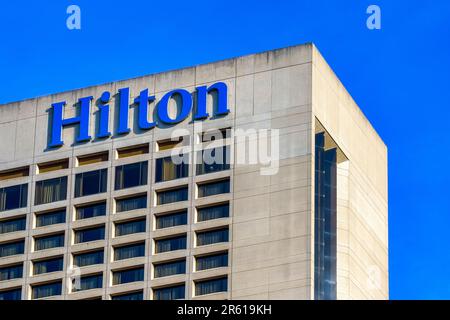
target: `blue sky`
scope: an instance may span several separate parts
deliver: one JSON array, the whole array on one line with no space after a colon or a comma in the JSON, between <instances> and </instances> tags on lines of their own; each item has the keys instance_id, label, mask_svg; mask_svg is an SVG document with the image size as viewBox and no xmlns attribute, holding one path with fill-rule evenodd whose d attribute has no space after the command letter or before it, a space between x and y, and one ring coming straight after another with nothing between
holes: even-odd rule
<instances>
[{"instance_id":1,"label":"blue sky","mask_svg":"<svg viewBox=\"0 0 450 320\"><path fill-rule=\"evenodd\" d=\"M0 10L0 103L132 77L307 42L314 42L389 147L390 296L394 299L450 299L450 174L446 167L450 161L448 130L450 117L450 0L420 1L355 0L351 1L299 1L232 0L222 1L121 1L55 0L23 1L3 1ZM71 4L80 5L82 18L81 30L70 31L66 27L66 7ZM382 15L382 30L366 29L366 8L371 4L380 5Z\"/></svg>"}]
</instances>

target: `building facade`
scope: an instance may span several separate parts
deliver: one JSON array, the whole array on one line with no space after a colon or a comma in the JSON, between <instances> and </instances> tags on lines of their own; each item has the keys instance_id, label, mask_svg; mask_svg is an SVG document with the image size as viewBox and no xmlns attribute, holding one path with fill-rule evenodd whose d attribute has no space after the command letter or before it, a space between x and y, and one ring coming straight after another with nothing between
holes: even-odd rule
<instances>
[{"instance_id":1,"label":"building facade","mask_svg":"<svg viewBox=\"0 0 450 320\"><path fill-rule=\"evenodd\" d=\"M387 148L315 47L307 44L31 99L0 106L0 300L25 299L388 299L388 241ZM213 158L213 162L206 161L206 154Z\"/></svg>"}]
</instances>

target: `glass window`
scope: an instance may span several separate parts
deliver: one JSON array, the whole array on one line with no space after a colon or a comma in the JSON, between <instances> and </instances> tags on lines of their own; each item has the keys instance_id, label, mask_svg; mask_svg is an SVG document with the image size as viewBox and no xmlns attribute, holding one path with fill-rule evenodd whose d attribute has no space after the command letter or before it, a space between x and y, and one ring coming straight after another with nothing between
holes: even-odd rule
<instances>
[{"instance_id":1,"label":"glass window","mask_svg":"<svg viewBox=\"0 0 450 320\"><path fill-rule=\"evenodd\" d=\"M200 208L197 209L197 220L198 222L216 219L227 217L229 217L229 204L227 203L228 204L223 204L211 206Z\"/></svg>"},{"instance_id":2,"label":"glass window","mask_svg":"<svg viewBox=\"0 0 450 320\"><path fill-rule=\"evenodd\" d=\"M6 220L0 221L0 234L9 233L11 232L22 231L26 229L26 217L21 217L19 218Z\"/></svg>"},{"instance_id":3,"label":"glass window","mask_svg":"<svg viewBox=\"0 0 450 320\"><path fill-rule=\"evenodd\" d=\"M0 244L0 257L5 257L14 255L23 254L24 252L24 239L20 241L12 242Z\"/></svg>"},{"instance_id":4,"label":"glass window","mask_svg":"<svg viewBox=\"0 0 450 320\"><path fill-rule=\"evenodd\" d=\"M2 281L16 279L22 278L23 274L23 265L21 262L21 264L4 267L0 267L0 281Z\"/></svg>"},{"instance_id":5,"label":"glass window","mask_svg":"<svg viewBox=\"0 0 450 320\"><path fill-rule=\"evenodd\" d=\"M116 200L116 212L121 212L128 211L145 208L147 207L147 195L140 195L138 196L130 197Z\"/></svg>"},{"instance_id":6,"label":"glass window","mask_svg":"<svg viewBox=\"0 0 450 320\"><path fill-rule=\"evenodd\" d=\"M104 251L103 249L99 251L86 252L88 253L86 253L74 254L74 263L73 261L74 266L82 267L92 265L99 264L103 264L104 262Z\"/></svg>"},{"instance_id":7,"label":"glass window","mask_svg":"<svg viewBox=\"0 0 450 320\"><path fill-rule=\"evenodd\" d=\"M49 259L33 262L33 274L36 275L46 273L54 272L63 270L63 261L64 261L63 257L59 257L55 258Z\"/></svg>"},{"instance_id":8,"label":"glass window","mask_svg":"<svg viewBox=\"0 0 450 320\"><path fill-rule=\"evenodd\" d=\"M110 298L113 300L143 300L143 291L140 291L136 292L128 293L117 295L115 295Z\"/></svg>"},{"instance_id":9,"label":"glass window","mask_svg":"<svg viewBox=\"0 0 450 320\"><path fill-rule=\"evenodd\" d=\"M155 289L153 291L153 299L156 300L169 300L184 299L185 297L185 285L184 284L182 285L173 286Z\"/></svg>"},{"instance_id":10,"label":"glass window","mask_svg":"<svg viewBox=\"0 0 450 320\"><path fill-rule=\"evenodd\" d=\"M198 175L210 173L219 171L228 170L230 167L230 153L229 146L220 147L211 149L200 150L197 154L196 174Z\"/></svg>"},{"instance_id":11,"label":"glass window","mask_svg":"<svg viewBox=\"0 0 450 320\"><path fill-rule=\"evenodd\" d=\"M113 285L115 285L133 282L142 281L144 280L144 270L143 266L138 268L130 269L118 271L113 272Z\"/></svg>"},{"instance_id":12,"label":"glass window","mask_svg":"<svg viewBox=\"0 0 450 320\"><path fill-rule=\"evenodd\" d=\"M36 182L35 205L43 204L48 203L65 200L67 195L67 176L46 180Z\"/></svg>"},{"instance_id":13,"label":"glass window","mask_svg":"<svg viewBox=\"0 0 450 320\"><path fill-rule=\"evenodd\" d=\"M96 274L98 275L93 275L81 277L78 283L75 279L73 282L72 291L74 292L87 290L99 288L102 288L103 282L103 275L101 274Z\"/></svg>"},{"instance_id":14,"label":"glass window","mask_svg":"<svg viewBox=\"0 0 450 320\"><path fill-rule=\"evenodd\" d=\"M9 186L11 187L0 188L0 212L15 209L22 208L27 206L27 195L28 191L27 184L21 184L23 185Z\"/></svg>"},{"instance_id":15,"label":"glass window","mask_svg":"<svg viewBox=\"0 0 450 320\"><path fill-rule=\"evenodd\" d=\"M204 197L216 195L220 194L229 193L230 191L230 181L228 178L227 180L223 180L206 183L199 184L198 187L198 197Z\"/></svg>"},{"instance_id":16,"label":"glass window","mask_svg":"<svg viewBox=\"0 0 450 320\"><path fill-rule=\"evenodd\" d=\"M214 254L210 255L202 256L196 258L196 270L198 271L216 268L224 267L228 266L228 253L226 252L224 253Z\"/></svg>"},{"instance_id":17,"label":"glass window","mask_svg":"<svg viewBox=\"0 0 450 320\"><path fill-rule=\"evenodd\" d=\"M60 247L64 247L64 234L58 234L54 235L46 236L35 238L35 251L43 250L53 248Z\"/></svg>"},{"instance_id":18,"label":"glass window","mask_svg":"<svg viewBox=\"0 0 450 320\"><path fill-rule=\"evenodd\" d=\"M90 195L106 192L107 186L107 169L98 170L80 173L75 175L75 197L78 197Z\"/></svg>"},{"instance_id":19,"label":"glass window","mask_svg":"<svg viewBox=\"0 0 450 320\"><path fill-rule=\"evenodd\" d=\"M65 209L61 209L63 210L53 211L54 212L41 213L36 215L36 227L40 227L57 224L64 223L65 223L66 219L66 213Z\"/></svg>"},{"instance_id":20,"label":"glass window","mask_svg":"<svg viewBox=\"0 0 450 320\"><path fill-rule=\"evenodd\" d=\"M36 285L32 287L32 297L33 299L37 299L46 297L53 296L61 295L62 289L62 280L57 282L44 284L40 285Z\"/></svg>"},{"instance_id":21,"label":"glass window","mask_svg":"<svg viewBox=\"0 0 450 320\"><path fill-rule=\"evenodd\" d=\"M173 161L171 156L163 158L155 159L156 163L155 182L168 181L181 178L188 177L189 173L189 165L184 161L183 155L179 155L181 161L183 158L183 163L175 164Z\"/></svg>"},{"instance_id":22,"label":"glass window","mask_svg":"<svg viewBox=\"0 0 450 320\"><path fill-rule=\"evenodd\" d=\"M99 216L105 216L106 214L106 202L100 202L102 203L98 203L76 207L76 219L79 220L86 219Z\"/></svg>"},{"instance_id":23,"label":"glass window","mask_svg":"<svg viewBox=\"0 0 450 320\"><path fill-rule=\"evenodd\" d=\"M197 232L197 246L208 245L222 242L226 242L228 241L229 231L228 233L228 228L224 229L221 229L209 231L201 232Z\"/></svg>"},{"instance_id":24,"label":"glass window","mask_svg":"<svg viewBox=\"0 0 450 320\"><path fill-rule=\"evenodd\" d=\"M156 216L156 229L160 229L177 226L180 225L186 225L187 223L187 210L183 210L183 211L171 213L169 214L160 215Z\"/></svg>"},{"instance_id":25,"label":"glass window","mask_svg":"<svg viewBox=\"0 0 450 320\"><path fill-rule=\"evenodd\" d=\"M201 142L209 142L229 138L231 137L231 128L223 128L221 129L212 129L202 133L201 138Z\"/></svg>"},{"instance_id":26,"label":"glass window","mask_svg":"<svg viewBox=\"0 0 450 320\"><path fill-rule=\"evenodd\" d=\"M96 227L79 230L75 231L75 243L81 243L99 240L103 240L105 236L105 228L106 227L102 226L100 227Z\"/></svg>"},{"instance_id":27,"label":"glass window","mask_svg":"<svg viewBox=\"0 0 450 320\"><path fill-rule=\"evenodd\" d=\"M171 251L186 249L186 235L181 235L183 236L171 237L173 238L168 238L157 240L155 240L155 252L157 253L161 253Z\"/></svg>"},{"instance_id":28,"label":"glass window","mask_svg":"<svg viewBox=\"0 0 450 320\"><path fill-rule=\"evenodd\" d=\"M227 277L223 277L223 278L214 279L210 280L199 281L195 283L195 294L196 296L209 294L220 292L226 292L227 290Z\"/></svg>"},{"instance_id":29,"label":"glass window","mask_svg":"<svg viewBox=\"0 0 450 320\"><path fill-rule=\"evenodd\" d=\"M134 258L137 257L141 257L145 256L145 243L137 243L139 244L135 244L117 247L114 248L114 259L115 261Z\"/></svg>"},{"instance_id":30,"label":"glass window","mask_svg":"<svg viewBox=\"0 0 450 320\"><path fill-rule=\"evenodd\" d=\"M137 233L145 232L146 230L146 222L145 218L140 220L131 221L120 223L116 223L115 226L115 236L120 236Z\"/></svg>"},{"instance_id":31,"label":"glass window","mask_svg":"<svg viewBox=\"0 0 450 320\"><path fill-rule=\"evenodd\" d=\"M184 259L179 261L174 261L166 263L155 264L154 267L154 277L156 278L161 277L172 276L170 275L185 274L186 272L186 260Z\"/></svg>"},{"instance_id":32,"label":"glass window","mask_svg":"<svg viewBox=\"0 0 450 320\"><path fill-rule=\"evenodd\" d=\"M18 288L9 290L1 291L0 292L0 301L13 300L21 300L21 288Z\"/></svg>"},{"instance_id":33,"label":"glass window","mask_svg":"<svg viewBox=\"0 0 450 320\"><path fill-rule=\"evenodd\" d=\"M115 190L123 189L147 184L147 172L148 162L147 161L119 166L116 167L115 176Z\"/></svg>"},{"instance_id":34,"label":"glass window","mask_svg":"<svg viewBox=\"0 0 450 320\"><path fill-rule=\"evenodd\" d=\"M158 191L157 194L157 204L160 205L176 202L189 200L188 199L188 187L181 187L183 188L169 189L171 190L162 191Z\"/></svg>"}]
</instances>

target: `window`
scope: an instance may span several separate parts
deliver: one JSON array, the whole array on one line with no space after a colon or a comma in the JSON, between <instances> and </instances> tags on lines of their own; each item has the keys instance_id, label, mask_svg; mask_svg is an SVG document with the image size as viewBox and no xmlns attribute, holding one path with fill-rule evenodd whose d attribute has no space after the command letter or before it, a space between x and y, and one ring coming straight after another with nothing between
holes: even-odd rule
<instances>
[{"instance_id":1,"label":"window","mask_svg":"<svg viewBox=\"0 0 450 320\"><path fill-rule=\"evenodd\" d=\"M181 235L183 236L178 236L170 238L161 239L159 240L155 240L155 253L161 253L171 251L186 249L186 235Z\"/></svg>"},{"instance_id":2,"label":"window","mask_svg":"<svg viewBox=\"0 0 450 320\"><path fill-rule=\"evenodd\" d=\"M230 153L229 146L220 147L211 149L206 149L198 152L197 155L196 174L198 175L210 173L219 171L228 170L230 167Z\"/></svg>"},{"instance_id":3,"label":"window","mask_svg":"<svg viewBox=\"0 0 450 320\"><path fill-rule=\"evenodd\" d=\"M76 280L75 279L73 283L72 290L73 292L82 291L99 288L102 288L103 282L103 275L101 274L96 274L98 275L93 275L81 277L78 284Z\"/></svg>"},{"instance_id":4,"label":"window","mask_svg":"<svg viewBox=\"0 0 450 320\"><path fill-rule=\"evenodd\" d=\"M185 274L186 272L186 261L184 258L183 260L157 264L154 265L154 277L156 278L163 277L180 274Z\"/></svg>"},{"instance_id":5,"label":"window","mask_svg":"<svg viewBox=\"0 0 450 320\"><path fill-rule=\"evenodd\" d=\"M66 169L69 167L69 159L64 159L60 160L54 161L38 164L38 173L40 174L49 172L54 171Z\"/></svg>"},{"instance_id":6,"label":"window","mask_svg":"<svg viewBox=\"0 0 450 320\"><path fill-rule=\"evenodd\" d=\"M99 216L105 216L106 214L106 202L101 202L99 203L98 203L86 205L76 207L76 219L79 220L86 219Z\"/></svg>"},{"instance_id":7,"label":"window","mask_svg":"<svg viewBox=\"0 0 450 320\"><path fill-rule=\"evenodd\" d=\"M93 154L86 155L80 156L77 157L78 161L78 166L82 166L92 164L101 162L108 161L108 151L107 151L105 152L104 152Z\"/></svg>"},{"instance_id":8,"label":"window","mask_svg":"<svg viewBox=\"0 0 450 320\"><path fill-rule=\"evenodd\" d=\"M103 240L105 236L105 228L106 227L102 226L101 227L85 228L87 229L77 230L75 232L75 243L81 243L99 240Z\"/></svg>"},{"instance_id":9,"label":"window","mask_svg":"<svg viewBox=\"0 0 450 320\"><path fill-rule=\"evenodd\" d=\"M147 169L148 163L146 162L142 162L125 165L120 166L116 167L115 176L115 190L123 189L147 184Z\"/></svg>"},{"instance_id":10,"label":"window","mask_svg":"<svg viewBox=\"0 0 450 320\"><path fill-rule=\"evenodd\" d=\"M208 280L199 281L195 283L195 295L197 296L215 293L220 292L226 292L227 290L227 277L223 277L223 278Z\"/></svg>"},{"instance_id":11,"label":"window","mask_svg":"<svg viewBox=\"0 0 450 320\"><path fill-rule=\"evenodd\" d=\"M222 242L226 242L228 241L229 231L228 233L228 228L224 229L219 229L210 231L198 232L197 233L197 246L208 245Z\"/></svg>"},{"instance_id":12,"label":"window","mask_svg":"<svg viewBox=\"0 0 450 320\"><path fill-rule=\"evenodd\" d=\"M65 223L66 219L66 213L65 209L61 209L61 210L43 213L37 213L36 216L36 227L40 227L57 224L64 223Z\"/></svg>"},{"instance_id":13,"label":"window","mask_svg":"<svg viewBox=\"0 0 450 320\"><path fill-rule=\"evenodd\" d=\"M144 145L140 145L123 148L117 150L118 157L119 159L122 158L145 154L149 153L149 145L147 144L142 144Z\"/></svg>"},{"instance_id":14,"label":"window","mask_svg":"<svg viewBox=\"0 0 450 320\"><path fill-rule=\"evenodd\" d=\"M74 254L73 258L74 256L73 262L74 266L82 267L87 266L98 264L103 264L104 262L104 250L102 249L103 250L88 252L86 253Z\"/></svg>"},{"instance_id":15,"label":"window","mask_svg":"<svg viewBox=\"0 0 450 320\"><path fill-rule=\"evenodd\" d=\"M3 211L11 210L26 207L27 203L28 184L23 184L21 185L12 186L8 187L0 188L0 212Z\"/></svg>"},{"instance_id":16,"label":"window","mask_svg":"<svg viewBox=\"0 0 450 320\"><path fill-rule=\"evenodd\" d=\"M200 256L196 258L196 271L198 271L216 268L224 267L228 266L228 252L224 252L226 253L212 254L213 255Z\"/></svg>"},{"instance_id":17,"label":"window","mask_svg":"<svg viewBox=\"0 0 450 320\"><path fill-rule=\"evenodd\" d=\"M213 129L202 133L201 138L201 142L209 142L229 138L231 137L231 128L223 128L221 129Z\"/></svg>"},{"instance_id":18,"label":"window","mask_svg":"<svg viewBox=\"0 0 450 320\"><path fill-rule=\"evenodd\" d=\"M189 166L183 158L183 162L179 164L175 164L172 160L171 156L168 157L156 159L156 165L155 182L159 182L172 180L181 178L188 177L189 173ZM180 159L184 156L179 155Z\"/></svg>"},{"instance_id":19,"label":"window","mask_svg":"<svg viewBox=\"0 0 450 320\"><path fill-rule=\"evenodd\" d=\"M137 257L141 257L145 256L145 243L140 243L136 244L133 244L124 246L116 247L114 249L114 259L115 261L134 258Z\"/></svg>"},{"instance_id":20,"label":"window","mask_svg":"<svg viewBox=\"0 0 450 320\"><path fill-rule=\"evenodd\" d=\"M157 204L160 205L176 202L189 200L188 199L188 187L181 187L183 188L169 189L171 190L161 191L157 191Z\"/></svg>"},{"instance_id":21,"label":"window","mask_svg":"<svg viewBox=\"0 0 450 320\"><path fill-rule=\"evenodd\" d=\"M156 216L156 229L160 229L177 226L180 225L186 225L187 223L187 210L182 210L184 211L177 212L161 215Z\"/></svg>"},{"instance_id":22,"label":"window","mask_svg":"<svg viewBox=\"0 0 450 320\"><path fill-rule=\"evenodd\" d=\"M22 278L23 274L23 265L21 262L21 264L4 267L0 267L0 281L4 281L9 280Z\"/></svg>"},{"instance_id":23,"label":"window","mask_svg":"<svg viewBox=\"0 0 450 320\"><path fill-rule=\"evenodd\" d=\"M35 251L43 250L53 248L60 247L64 247L64 232L63 234L59 234L47 236L39 237L40 238L35 238Z\"/></svg>"},{"instance_id":24,"label":"window","mask_svg":"<svg viewBox=\"0 0 450 320\"><path fill-rule=\"evenodd\" d=\"M36 299L53 296L61 295L62 289L62 281L60 280L57 282L49 283L38 285L32 286L32 299Z\"/></svg>"},{"instance_id":25,"label":"window","mask_svg":"<svg viewBox=\"0 0 450 320\"><path fill-rule=\"evenodd\" d=\"M137 220L120 223L116 223L115 226L115 236L120 236L144 232L146 231L146 220L144 219L139 219L141 220Z\"/></svg>"},{"instance_id":26,"label":"window","mask_svg":"<svg viewBox=\"0 0 450 320\"><path fill-rule=\"evenodd\" d=\"M117 295L115 295L110 298L113 300L143 300L143 291L140 291L136 292L128 293Z\"/></svg>"},{"instance_id":27,"label":"window","mask_svg":"<svg viewBox=\"0 0 450 320\"><path fill-rule=\"evenodd\" d=\"M21 288L17 288L8 290L2 291L0 291L0 301L13 300L21 300Z\"/></svg>"},{"instance_id":28,"label":"window","mask_svg":"<svg viewBox=\"0 0 450 320\"><path fill-rule=\"evenodd\" d=\"M80 173L75 175L75 197L79 197L102 193L106 192L107 186L107 169L98 170Z\"/></svg>"},{"instance_id":29,"label":"window","mask_svg":"<svg viewBox=\"0 0 450 320\"><path fill-rule=\"evenodd\" d=\"M45 204L48 203L65 200L67 195L67 176L46 180L36 182L35 205Z\"/></svg>"},{"instance_id":30,"label":"window","mask_svg":"<svg viewBox=\"0 0 450 320\"><path fill-rule=\"evenodd\" d=\"M185 297L185 285L184 284L182 285L173 286L155 289L153 291L153 299L156 300L169 300L184 299Z\"/></svg>"},{"instance_id":31,"label":"window","mask_svg":"<svg viewBox=\"0 0 450 320\"><path fill-rule=\"evenodd\" d=\"M55 258L49 259L33 262L33 275L36 275L46 273L54 272L63 270L63 261L64 261L63 257L59 257Z\"/></svg>"},{"instance_id":32,"label":"window","mask_svg":"<svg viewBox=\"0 0 450 320\"><path fill-rule=\"evenodd\" d=\"M198 222L216 219L227 217L229 217L229 205L227 202L226 204L222 204L211 206L199 208L197 210L197 220Z\"/></svg>"},{"instance_id":33,"label":"window","mask_svg":"<svg viewBox=\"0 0 450 320\"><path fill-rule=\"evenodd\" d=\"M26 228L26 217L21 217L19 218L11 219L0 221L0 234L8 233L25 230Z\"/></svg>"},{"instance_id":34,"label":"window","mask_svg":"<svg viewBox=\"0 0 450 320\"><path fill-rule=\"evenodd\" d=\"M27 166L25 167L19 168L0 172L0 181L5 180L21 177L24 177L29 176L29 167Z\"/></svg>"},{"instance_id":35,"label":"window","mask_svg":"<svg viewBox=\"0 0 450 320\"><path fill-rule=\"evenodd\" d=\"M12 242L0 244L0 258L3 257L11 256L21 254L25 253L24 252L24 239L19 241Z\"/></svg>"},{"instance_id":36,"label":"window","mask_svg":"<svg viewBox=\"0 0 450 320\"><path fill-rule=\"evenodd\" d=\"M227 179L226 180L222 180L218 181L203 183L198 185L198 197L204 197L216 195L220 194L229 193L230 191L230 181L231 180Z\"/></svg>"},{"instance_id":37,"label":"window","mask_svg":"<svg viewBox=\"0 0 450 320\"><path fill-rule=\"evenodd\" d=\"M144 279L144 268L142 267L138 267L140 268L129 269L118 271L113 272L113 285L123 284L132 282L143 281Z\"/></svg>"},{"instance_id":38,"label":"window","mask_svg":"<svg viewBox=\"0 0 450 320\"><path fill-rule=\"evenodd\" d=\"M145 194L143 195L135 196L126 198L118 199L116 199L116 212L121 212L128 211L145 208L147 207L147 195Z\"/></svg>"},{"instance_id":39,"label":"window","mask_svg":"<svg viewBox=\"0 0 450 320\"><path fill-rule=\"evenodd\" d=\"M174 148L180 144L182 141L183 143L183 137L177 137L179 138L170 139L166 140L158 141L157 146L158 144L158 151L160 151L169 150Z\"/></svg>"}]
</instances>

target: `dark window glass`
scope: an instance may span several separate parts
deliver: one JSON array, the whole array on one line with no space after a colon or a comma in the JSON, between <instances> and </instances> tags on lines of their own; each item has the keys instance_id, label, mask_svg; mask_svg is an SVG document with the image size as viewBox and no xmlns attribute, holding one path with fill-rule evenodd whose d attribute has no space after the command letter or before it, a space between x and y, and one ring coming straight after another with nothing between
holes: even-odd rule
<instances>
[{"instance_id":1,"label":"dark window glass","mask_svg":"<svg viewBox=\"0 0 450 320\"><path fill-rule=\"evenodd\" d=\"M227 290L227 282L228 282L226 277L222 278L215 279L196 282L195 287L195 295L197 296L215 293L220 292L226 292Z\"/></svg>"},{"instance_id":2,"label":"dark window glass","mask_svg":"<svg viewBox=\"0 0 450 320\"><path fill-rule=\"evenodd\" d=\"M81 243L99 240L103 240L105 236L105 228L106 227L102 226L101 227L97 227L79 230L75 231L75 243Z\"/></svg>"},{"instance_id":3,"label":"dark window glass","mask_svg":"<svg viewBox=\"0 0 450 320\"><path fill-rule=\"evenodd\" d=\"M198 152L197 157L196 171L197 175L205 174L219 171L228 170L230 167L230 153L229 146L220 147L216 148L203 150Z\"/></svg>"},{"instance_id":4,"label":"dark window glass","mask_svg":"<svg viewBox=\"0 0 450 320\"><path fill-rule=\"evenodd\" d=\"M181 187L183 188L172 189L164 191L158 191L157 194L157 204L160 205L176 202L189 200L188 199L188 187Z\"/></svg>"},{"instance_id":5,"label":"dark window glass","mask_svg":"<svg viewBox=\"0 0 450 320\"><path fill-rule=\"evenodd\" d=\"M35 239L35 250L37 251L42 250L59 247L64 247L64 234L56 234L58 235L53 235L36 238Z\"/></svg>"},{"instance_id":6,"label":"dark window glass","mask_svg":"<svg viewBox=\"0 0 450 320\"><path fill-rule=\"evenodd\" d=\"M99 288L102 288L103 281L103 277L102 273L101 274L89 276L81 277L78 284L76 280L73 281L73 292L81 291Z\"/></svg>"},{"instance_id":7,"label":"dark window glass","mask_svg":"<svg viewBox=\"0 0 450 320\"><path fill-rule=\"evenodd\" d=\"M20 241L12 242L8 243L0 244L0 257L12 256L13 255L23 254L24 252L24 239Z\"/></svg>"},{"instance_id":8,"label":"dark window glass","mask_svg":"<svg viewBox=\"0 0 450 320\"><path fill-rule=\"evenodd\" d=\"M154 267L154 274L155 278L161 277L172 276L170 275L185 274L186 272L186 260L180 260L182 261L177 261L165 263L157 264Z\"/></svg>"},{"instance_id":9,"label":"dark window glass","mask_svg":"<svg viewBox=\"0 0 450 320\"><path fill-rule=\"evenodd\" d=\"M138 268L130 269L119 271L117 271L113 272L113 285L115 285L133 282L142 281L144 280L144 269L145 268L142 267Z\"/></svg>"},{"instance_id":10,"label":"dark window glass","mask_svg":"<svg viewBox=\"0 0 450 320\"><path fill-rule=\"evenodd\" d=\"M140 244L135 244L118 247L114 247L114 259L115 261L133 258L137 257L141 257L145 256L145 243L138 243Z\"/></svg>"},{"instance_id":11,"label":"dark window glass","mask_svg":"<svg viewBox=\"0 0 450 320\"><path fill-rule=\"evenodd\" d=\"M215 129L209 130L203 133L202 134L201 141L204 142L209 142L229 138L231 137L231 128L224 128L222 129Z\"/></svg>"},{"instance_id":12,"label":"dark window glass","mask_svg":"<svg viewBox=\"0 0 450 320\"><path fill-rule=\"evenodd\" d=\"M146 230L146 221L144 218L143 220L139 220L131 221L120 223L116 223L115 232L115 236L120 236L137 233L145 232Z\"/></svg>"},{"instance_id":13,"label":"dark window glass","mask_svg":"<svg viewBox=\"0 0 450 320\"><path fill-rule=\"evenodd\" d=\"M9 186L11 187L0 188L0 212L15 209L22 208L27 206L27 193L28 191L27 184L21 184L23 185Z\"/></svg>"},{"instance_id":14,"label":"dark window glass","mask_svg":"<svg viewBox=\"0 0 450 320\"><path fill-rule=\"evenodd\" d=\"M112 300L143 300L143 292L141 291L137 292L129 293L119 295L111 296Z\"/></svg>"},{"instance_id":15,"label":"dark window glass","mask_svg":"<svg viewBox=\"0 0 450 320\"><path fill-rule=\"evenodd\" d=\"M21 218L6 220L0 221L0 234L9 233L11 232L22 231L26 229L26 217L21 217Z\"/></svg>"},{"instance_id":16,"label":"dark window glass","mask_svg":"<svg viewBox=\"0 0 450 320\"><path fill-rule=\"evenodd\" d=\"M17 289L8 290L4 291L0 291L0 301L13 300L21 300L21 288L17 288Z\"/></svg>"},{"instance_id":17,"label":"dark window glass","mask_svg":"<svg viewBox=\"0 0 450 320\"><path fill-rule=\"evenodd\" d=\"M160 253L177 250L186 249L186 235L182 235L184 236L180 236L169 238L157 240L155 242L155 251L156 253Z\"/></svg>"},{"instance_id":18,"label":"dark window glass","mask_svg":"<svg viewBox=\"0 0 450 320\"><path fill-rule=\"evenodd\" d=\"M148 207L147 206L147 196L145 195L142 195L138 196L121 199L117 199L116 202L116 212L121 212L139 209Z\"/></svg>"},{"instance_id":19,"label":"dark window glass","mask_svg":"<svg viewBox=\"0 0 450 320\"><path fill-rule=\"evenodd\" d=\"M177 226L180 225L186 225L187 223L187 210L182 211L158 216L156 216L156 229L160 229Z\"/></svg>"},{"instance_id":20,"label":"dark window glass","mask_svg":"<svg viewBox=\"0 0 450 320\"><path fill-rule=\"evenodd\" d=\"M115 176L115 190L123 189L147 184L147 170L148 164L145 160L145 162L136 163L124 165L116 167Z\"/></svg>"},{"instance_id":21,"label":"dark window glass","mask_svg":"<svg viewBox=\"0 0 450 320\"><path fill-rule=\"evenodd\" d=\"M103 170L98 170L76 174L75 181L75 197L78 197L90 195L106 192L107 186L107 169L101 169Z\"/></svg>"},{"instance_id":22,"label":"dark window glass","mask_svg":"<svg viewBox=\"0 0 450 320\"><path fill-rule=\"evenodd\" d=\"M100 216L105 216L106 214L106 202L102 202L100 203L93 204L77 207L76 210L76 219L78 220L90 218Z\"/></svg>"},{"instance_id":23,"label":"dark window glass","mask_svg":"<svg viewBox=\"0 0 450 320\"><path fill-rule=\"evenodd\" d=\"M181 178L188 177L189 173L189 166L187 162L183 157L183 155L179 155L176 160L180 160L183 159L181 163L177 164L174 163L171 156L163 158L156 159L156 163L155 182L168 181Z\"/></svg>"},{"instance_id":24,"label":"dark window glass","mask_svg":"<svg viewBox=\"0 0 450 320\"><path fill-rule=\"evenodd\" d=\"M66 219L66 213L65 209L63 209L57 211L39 214L36 217L36 227L40 227L45 226L52 225L56 224L65 223Z\"/></svg>"},{"instance_id":25,"label":"dark window glass","mask_svg":"<svg viewBox=\"0 0 450 320\"><path fill-rule=\"evenodd\" d=\"M196 259L196 270L198 271L228 266L228 253L226 252L224 253L216 254L198 257Z\"/></svg>"},{"instance_id":26,"label":"dark window glass","mask_svg":"<svg viewBox=\"0 0 450 320\"><path fill-rule=\"evenodd\" d=\"M33 263L33 274L36 275L46 273L54 272L63 270L63 257L59 257L57 258L49 259L45 260L37 261Z\"/></svg>"},{"instance_id":27,"label":"dark window glass","mask_svg":"<svg viewBox=\"0 0 450 320\"><path fill-rule=\"evenodd\" d=\"M48 203L65 200L67 195L67 176L46 180L36 182L35 206L36 205Z\"/></svg>"},{"instance_id":28,"label":"dark window glass","mask_svg":"<svg viewBox=\"0 0 450 320\"><path fill-rule=\"evenodd\" d=\"M220 194L229 193L230 191L230 180L226 179L228 180L224 180L207 183L199 184L198 187L198 197L205 197Z\"/></svg>"},{"instance_id":29,"label":"dark window glass","mask_svg":"<svg viewBox=\"0 0 450 320\"><path fill-rule=\"evenodd\" d=\"M197 235L197 246L208 245L223 242L227 242L228 240L229 235L228 228L226 229L221 229L203 232L198 232Z\"/></svg>"},{"instance_id":30,"label":"dark window glass","mask_svg":"<svg viewBox=\"0 0 450 320\"><path fill-rule=\"evenodd\" d=\"M169 300L184 299L185 297L185 285L178 285L176 286L166 287L153 290L154 294L153 300Z\"/></svg>"},{"instance_id":31,"label":"dark window glass","mask_svg":"<svg viewBox=\"0 0 450 320\"><path fill-rule=\"evenodd\" d=\"M32 297L33 299L37 299L52 296L61 295L62 289L62 283L63 282L59 281L57 282L44 284L42 285L37 285L32 287Z\"/></svg>"},{"instance_id":32,"label":"dark window glass","mask_svg":"<svg viewBox=\"0 0 450 320\"><path fill-rule=\"evenodd\" d=\"M229 217L229 204L227 203L228 204L223 204L211 206L200 208L197 209L197 221L199 222L209 220L217 219L227 217Z\"/></svg>"},{"instance_id":33,"label":"dark window glass","mask_svg":"<svg viewBox=\"0 0 450 320\"><path fill-rule=\"evenodd\" d=\"M18 264L20 265L15 265L11 266L3 267L0 268L0 281L2 281L16 279L22 278L23 274L23 264Z\"/></svg>"},{"instance_id":34,"label":"dark window glass","mask_svg":"<svg viewBox=\"0 0 450 320\"><path fill-rule=\"evenodd\" d=\"M98 264L103 264L104 262L104 252L105 251L101 250L100 251L96 251L85 253L78 254L74 255L74 265L80 267Z\"/></svg>"}]
</instances>

